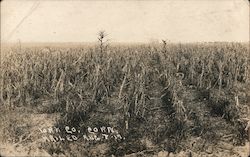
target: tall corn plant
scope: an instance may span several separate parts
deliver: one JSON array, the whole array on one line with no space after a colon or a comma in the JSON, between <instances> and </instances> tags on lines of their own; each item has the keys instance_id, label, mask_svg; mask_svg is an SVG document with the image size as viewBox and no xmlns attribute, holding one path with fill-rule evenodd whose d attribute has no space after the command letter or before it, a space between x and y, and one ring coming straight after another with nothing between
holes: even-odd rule
<instances>
[{"instance_id":1,"label":"tall corn plant","mask_svg":"<svg viewBox=\"0 0 250 157\"><path fill-rule=\"evenodd\" d=\"M100 53L98 54L99 58L98 59L99 63L102 63L104 58L106 55L106 48L107 50L108 42L107 44L108 40L105 38L107 37L107 33L106 32L102 30L103 31L99 31L98 35L98 39L99 43Z\"/></svg>"},{"instance_id":2,"label":"tall corn plant","mask_svg":"<svg viewBox=\"0 0 250 157\"><path fill-rule=\"evenodd\" d=\"M108 90L104 82L105 78L106 80L107 75L105 75L105 71L108 70L109 66L107 65L110 64L104 61L108 61L110 60L105 60L107 55L106 52L108 45L106 38L107 35L105 31L100 31L98 34L98 38L100 51L99 52L96 57L94 81L92 101L95 102L101 101L105 95L109 95L108 92Z\"/></svg>"}]
</instances>

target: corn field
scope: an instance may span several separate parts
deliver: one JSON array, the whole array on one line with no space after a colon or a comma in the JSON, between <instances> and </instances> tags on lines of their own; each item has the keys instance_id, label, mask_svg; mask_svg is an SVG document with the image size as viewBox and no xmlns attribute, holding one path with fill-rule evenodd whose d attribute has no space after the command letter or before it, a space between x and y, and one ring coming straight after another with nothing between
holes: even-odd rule
<instances>
[{"instance_id":1,"label":"corn field","mask_svg":"<svg viewBox=\"0 0 250 157\"><path fill-rule=\"evenodd\" d=\"M189 91L196 92L196 97L201 94L201 101L206 102L206 106L211 113L224 118L236 127L236 121L248 114L249 105L250 62L249 45L241 43L207 43L185 44L175 44L163 42L162 44L143 44L125 45L113 44L105 45L104 43L88 46L66 47L35 47L16 46L2 52L0 85L1 89L0 98L1 107L11 111L19 107L30 108L39 113L61 113L61 119L63 123L77 125L87 120L92 113L100 112L104 114L112 111L112 115L119 113L119 122L113 124L130 131L137 123L142 123L142 131L150 125L152 132L148 131L150 135L154 134L155 143L159 143L162 136L171 138L167 133L176 134L175 139L180 141L189 134L188 122L192 121L190 117L196 107L190 107L185 94ZM160 122L154 122L152 117L156 117L159 110L164 111L164 119L167 124L173 123L183 128L176 128L172 127L172 131L161 131L156 129ZM195 122L199 121L200 131L196 134L207 139L208 133L202 128L205 120L196 117ZM175 147L178 151L178 146L169 144L168 147ZM168 151L177 151L169 148ZM235 140L239 139L238 135Z\"/></svg>"}]
</instances>

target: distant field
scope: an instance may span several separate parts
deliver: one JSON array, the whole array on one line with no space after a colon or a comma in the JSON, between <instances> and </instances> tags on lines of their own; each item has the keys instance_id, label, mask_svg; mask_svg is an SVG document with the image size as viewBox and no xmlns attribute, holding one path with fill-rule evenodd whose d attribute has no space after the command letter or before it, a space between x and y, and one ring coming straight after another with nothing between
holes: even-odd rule
<instances>
[{"instance_id":1,"label":"distant field","mask_svg":"<svg viewBox=\"0 0 250 157\"><path fill-rule=\"evenodd\" d=\"M20 144L24 145L29 143L53 156L59 155L74 156L123 156L127 155L142 156L151 156L172 153L173 157L182 153L186 154L190 153L194 156L204 155L233 156L240 156L239 146L245 146L247 136L244 130L250 114L250 62L249 43L200 43L180 44L166 43L130 44L112 43L100 45L87 43L83 44L76 43L52 44L45 43L40 45L15 43L2 45L0 96L0 106L1 118L5 120L0 123L0 139L3 143ZM119 141L91 142L82 141L68 142L53 142L49 144L39 141L38 133L32 134L26 138L26 133L33 129L38 130L34 119L40 119L41 114L50 115L50 118L43 118L49 125L53 118L53 127L63 128L67 126L80 128L86 131L88 127L95 127L110 126L118 130L123 139ZM21 123L27 124L26 128L15 124ZM28 117L29 113L33 118Z\"/></svg>"}]
</instances>

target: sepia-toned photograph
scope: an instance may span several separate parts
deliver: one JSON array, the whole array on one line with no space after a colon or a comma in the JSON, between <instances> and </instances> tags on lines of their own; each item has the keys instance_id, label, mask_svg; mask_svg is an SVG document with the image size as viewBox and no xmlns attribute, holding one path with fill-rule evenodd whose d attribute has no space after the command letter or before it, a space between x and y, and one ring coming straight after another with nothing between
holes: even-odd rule
<instances>
[{"instance_id":1,"label":"sepia-toned photograph","mask_svg":"<svg viewBox=\"0 0 250 157\"><path fill-rule=\"evenodd\" d=\"M0 151L0 157L250 157L250 45L249 41L250 33L250 4L248 0L92 0L1 0L0 5L0 27Z\"/></svg>"}]
</instances>

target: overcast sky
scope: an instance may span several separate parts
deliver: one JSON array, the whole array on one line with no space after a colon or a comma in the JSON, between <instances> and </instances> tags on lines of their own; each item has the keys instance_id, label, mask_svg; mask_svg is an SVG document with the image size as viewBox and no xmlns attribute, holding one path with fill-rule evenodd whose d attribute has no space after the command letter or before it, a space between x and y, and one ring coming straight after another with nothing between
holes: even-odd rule
<instances>
[{"instance_id":1,"label":"overcast sky","mask_svg":"<svg viewBox=\"0 0 250 157\"><path fill-rule=\"evenodd\" d=\"M164 0L152 1L142 0L144 1L120 0L116 1L112 0L107 1L101 0L92 1L82 0L69 1L51 0L42 1L32 0L21 0L17 1L13 0L6 0L1 2L1 34L2 42L16 42L20 39L23 42L91 42L97 40L97 31L104 30L109 34L108 38L115 42L145 42L153 40L167 39L173 42L190 42L213 41L249 41L249 5L247 0Z\"/></svg>"}]
</instances>

